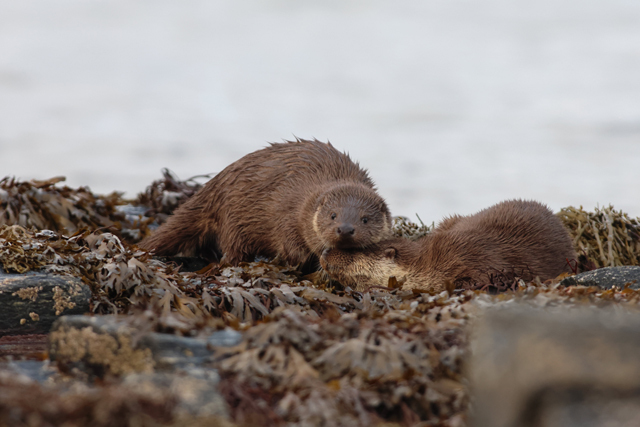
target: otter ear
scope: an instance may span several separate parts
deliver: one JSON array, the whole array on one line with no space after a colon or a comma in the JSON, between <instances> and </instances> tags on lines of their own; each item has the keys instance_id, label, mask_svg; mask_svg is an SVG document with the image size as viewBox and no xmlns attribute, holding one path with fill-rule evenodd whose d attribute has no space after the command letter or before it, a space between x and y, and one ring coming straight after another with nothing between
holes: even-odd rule
<instances>
[{"instance_id":1,"label":"otter ear","mask_svg":"<svg viewBox=\"0 0 640 427\"><path fill-rule=\"evenodd\" d=\"M394 259L396 255L396 249L392 247L390 247L384 251L384 254L385 258L390 259Z\"/></svg>"}]
</instances>

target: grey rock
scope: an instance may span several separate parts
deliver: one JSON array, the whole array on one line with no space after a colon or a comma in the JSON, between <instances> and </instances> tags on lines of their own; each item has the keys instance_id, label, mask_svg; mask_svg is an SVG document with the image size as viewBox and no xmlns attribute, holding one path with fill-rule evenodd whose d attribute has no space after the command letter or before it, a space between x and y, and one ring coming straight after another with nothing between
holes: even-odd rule
<instances>
[{"instance_id":1,"label":"grey rock","mask_svg":"<svg viewBox=\"0 0 640 427\"><path fill-rule=\"evenodd\" d=\"M126 376L123 380L123 384L134 391L151 394L157 389L169 389L177 402L176 416L181 417L189 416L199 418L204 418L213 416L228 417L228 411L226 403L218 391L219 376L215 370L203 368L195 368L176 373L133 374Z\"/></svg>"},{"instance_id":2,"label":"grey rock","mask_svg":"<svg viewBox=\"0 0 640 427\"><path fill-rule=\"evenodd\" d=\"M575 308L535 309L517 302L508 308L490 309L480 317L472 334L471 357L468 365L473 405L469 426L478 427L555 426L578 427L597 425L626 426L639 425L640 415L640 357L640 313L622 312L613 308Z\"/></svg>"},{"instance_id":3,"label":"grey rock","mask_svg":"<svg viewBox=\"0 0 640 427\"><path fill-rule=\"evenodd\" d=\"M145 206L135 206L131 204L125 205L119 205L115 207L117 211L125 214L127 220L132 222L136 220L140 220L142 216L144 217L149 208Z\"/></svg>"},{"instance_id":4,"label":"grey rock","mask_svg":"<svg viewBox=\"0 0 640 427\"><path fill-rule=\"evenodd\" d=\"M640 394L636 392L622 392L618 390L604 389L579 390L573 389L544 393L540 399L540 406L546 409L540 414L535 425L549 427L636 427L640 425Z\"/></svg>"},{"instance_id":5,"label":"grey rock","mask_svg":"<svg viewBox=\"0 0 640 427\"><path fill-rule=\"evenodd\" d=\"M636 266L622 266L620 267L606 267L578 274L574 276L568 277L561 281L559 285L566 286L573 286L577 285L588 286L597 286L603 289L610 289L615 286L622 288L628 283L631 289L640 289L640 267Z\"/></svg>"},{"instance_id":6,"label":"grey rock","mask_svg":"<svg viewBox=\"0 0 640 427\"><path fill-rule=\"evenodd\" d=\"M207 341L203 339L178 336L166 334L154 333L148 333L140 339L139 344L140 348L147 348L151 350L155 363L156 369L170 371L180 367L198 365L202 364L210 354L210 352L207 347Z\"/></svg>"},{"instance_id":7,"label":"grey rock","mask_svg":"<svg viewBox=\"0 0 640 427\"><path fill-rule=\"evenodd\" d=\"M160 394L170 395L177 402L174 417L187 423L196 420L204 425L228 425L222 421L228 418L228 407L218 388L220 378L216 370L203 365L212 352L209 346L212 341L219 346L238 342L242 335L233 331L217 331L215 339L191 338L151 332L149 324L145 324L143 319L130 316L63 316L55 323L50 334L50 356L62 370L79 372L76 378L85 376L89 379L109 374L122 378L122 386L140 395L156 396Z\"/></svg>"},{"instance_id":8,"label":"grey rock","mask_svg":"<svg viewBox=\"0 0 640 427\"><path fill-rule=\"evenodd\" d=\"M9 361L4 363L0 363L0 372L2 372L19 375L24 379L35 382L44 383L57 373L48 360L43 361L29 360L22 361Z\"/></svg>"},{"instance_id":9,"label":"grey rock","mask_svg":"<svg viewBox=\"0 0 640 427\"><path fill-rule=\"evenodd\" d=\"M155 364L151 350L139 346L140 339L145 335L144 326L136 325L132 322L133 318L122 316L64 316L57 320L52 327L49 337L49 356L61 370L83 372L92 377L102 377L107 374L119 376L137 372L143 372L150 373L154 372Z\"/></svg>"},{"instance_id":10,"label":"grey rock","mask_svg":"<svg viewBox=\"0 0 640 427\"><path fill-rule=\"evenodd\" d=\"M2 272L0 276L0 329L0 336L20 334L35 334L48 332L55 320L62 315L71 314L81 314L89 311L91 291L80 279L74 277L40 273L10 274Z\"/></svg>"},{"instance_id":11,"label":"grey rock","mask_svg":"<svg viewBox=\"0 0 640 427\"><path fill-rule=\"evenodd\" d=\"M212 352L211 346L235 346L242 338L240 333L230 330L217 331L210 339L185 337L146 331L144 325L135 324L141 320L127 316L64 316L55 323L50 334L49 345L50 358L67 370L77 369L91 375L100 377L106 374L123 375L135 373L172 372L200 367L207 361Z\"/></svg>"},{"instance_id":12,"label":"grey rock","mask_svg":"<svg viewBox=\"0 0 640 427\"><path fill-rule=\"evenodd\" d=\"M208 337L207 341L210 347L230 347L238 345L242 340L242 334L239 332L229 328L214 332Z\"/></svg>"},{"instance_id":13,"label":"grey rock","mask_svg":"<svg viewBox=\"0 0 640 427\"><path fill-rule=\"evenodd\" d=\"M42 393L55 393L73 395L84 392L89 393L102 399L110 399L114 393L122 392L135 399L150 402L163 402L170 405L171 413L176 425L200 425L225 426L232 425L227 422L229 412L226 402L218 390L220 377L214 369L197 367L181 369L171 373L135 373L125 376L119 380L113 379L109 382L109 388L103 387L98 383L87 382L77 376L72 378L61 376L55 366L46 361L8 361L0 364L0 385L4 386L0 394L13 392L7 384L26 386L34 390L37 385ZM50 408L55 414L57 403L41 402L41 404L51 404ZM25 408L13 408L19 411Z\"/></svg>"}]
</instances>

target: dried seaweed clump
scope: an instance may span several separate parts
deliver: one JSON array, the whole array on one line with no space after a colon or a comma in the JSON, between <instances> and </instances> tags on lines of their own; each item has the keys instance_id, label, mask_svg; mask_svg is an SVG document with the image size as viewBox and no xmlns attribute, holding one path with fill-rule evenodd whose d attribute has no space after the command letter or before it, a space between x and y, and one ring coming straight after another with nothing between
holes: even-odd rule
<instances>
[{"instance_id":1,"label":"dried seaweed clump","mask_svg":"<svg viewBox=\"0 0 640 427\"><path fill-rule=\"evenodd\" d=\"M428 425L463 426L467 397L466 385L460 371L467 346L466 326L469 316L471 292L449 298L446 293L434 296L413 294L395 295L384 292L376 296L367 293L362 296L362 308L353 313L328 312L319 318L313 318L291 309L276 312L264 322L247 329L242 344L231 349L219 348L214 355L214 365L223 375L221 389L233 411L232 418L236 423L252 425L262 419L276 425L377 425L384 421L413 425L420 421L432 422Z\"/></svg>"},{"instance_id":2,"label":"dried seaweed clump","mask_svg":"<svg viewBox=\"0 0 640 427\"><path fill-rule=\"evenodd\" d=\"M588 212L580 208L570 207L564 208L557 214L572 235L574 246L579 255L583 264L592 264L588 269L628 265L639 265L640 251L640 221L629 217L628 215L609 206L605 208L595 208L594 212Z\"/></svg>"},{"instance_id":3,"label":"dried seaweed clump","mask_svg":"<svg viewBox=\"0 0 640 427\"><path fill-rule=\"evenodd\" d=\"M162 224L173 211L201 188L202 184L197 181L201 178L209 179L211 175L203 175L195 176L181 182L172 172L165 168L162 170L163 178L154 182L146 188L144 192L139 194L134 204L144 206L150 210L145 215L154 217L158 224Z\"/></svg>"},{"instance_id":4,"label":"dried seaweed clump","mask_svg":"<svg viewBox=\"0 0 640 427\"><path fill-rule=\"evenodd\" d=\"M434 223L430 226L425 225L420 219L420 226L412 222L406 217L401 216L397 216L393 218L392 230L393 229L394 236L407 238L411 240L416 240L430 233L434 227Z\"/></svg>"},{"instance_id":5,"label":"dried seaweed clump","mask_svg":"<svg viewBox=\"0 0 640 427\"><path fill-rule=\"evenodd\" d=\"M18 225L28 229L43 230L51 230L69 236L83 230L107 229L131 243L136 243L150 233L147 226L154 220L145 216L138 212L126 213L128 202L122 198L122 193L114 192L108 195L95 195L86 186L75 189L66 186L58 187L57 183L64 181L65 177L57 177L42 181L33 180L21 182L13 178L6 177L0 181L0 225Z\"/></svg>"},{"instance_id":6,"label":"dried seaweed clump","mask_svg":"<svg viewBox=\"0 0 640 427\"><path fill-rule=\"evenodd\" d=\"M19 225L26 228L34 228L40 230L47 229L68 234L72 234L83 228L88 228L92 229L113 226L124 219L123 215L116 210L117 205L123 204L121 193L114 192L105 196L96 196L87 188L72 189L66 186L56 188L55 184L65 180L64 176L42 181L33 180L24 182L17 181L13 178L6 177L0 181L0 225Z\"/></svg>"}]
</instances>

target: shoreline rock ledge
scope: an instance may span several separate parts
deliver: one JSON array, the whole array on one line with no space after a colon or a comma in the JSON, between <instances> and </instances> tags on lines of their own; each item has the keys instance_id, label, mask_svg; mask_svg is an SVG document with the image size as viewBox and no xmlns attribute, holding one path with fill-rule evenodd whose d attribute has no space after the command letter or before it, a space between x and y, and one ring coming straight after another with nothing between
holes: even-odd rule
<instances>
[{"instance_id":1,"label":"shoreline rock ledge","mask_svg":"<svg viewBox=\"0 0 640 427\"><path fill-rule=\"evenodd\" d=\"M630 289L640 289L640 266L619 266L617 267L607 267L585 272L563 279L560 283L561 286L596 286L605 290L610 289L615 286L621 288L628 284Z\"/></svg>"}]
</instances>

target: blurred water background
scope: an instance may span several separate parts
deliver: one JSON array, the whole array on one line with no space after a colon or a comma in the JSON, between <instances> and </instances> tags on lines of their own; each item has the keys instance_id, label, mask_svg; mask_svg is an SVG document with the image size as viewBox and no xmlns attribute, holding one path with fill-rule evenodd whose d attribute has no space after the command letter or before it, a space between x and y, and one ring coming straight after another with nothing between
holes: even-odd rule
<instances>
[{"instance_id":1,"label":"blurred water background","mask_svg":"<svg viewBox=\"0 0 640 427\"><path fill-rule=\"evenodd\" d=\"M507 198L538 199L556 210L571 205L589 208L609 204L640 217L640 0L408 0L404 1L210 0L169 1L165 0L36 0L0 2L0 174L27 179L65 175L69 186L87 185L98 194L119 190L133 197L168 167L181 178L218 171L245 154L273 142L299 137L328 140L367 167L394 214L430 222L452 213L468 214Z\"/></svg>"}]
</instances>

